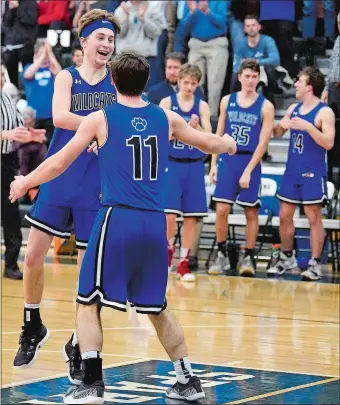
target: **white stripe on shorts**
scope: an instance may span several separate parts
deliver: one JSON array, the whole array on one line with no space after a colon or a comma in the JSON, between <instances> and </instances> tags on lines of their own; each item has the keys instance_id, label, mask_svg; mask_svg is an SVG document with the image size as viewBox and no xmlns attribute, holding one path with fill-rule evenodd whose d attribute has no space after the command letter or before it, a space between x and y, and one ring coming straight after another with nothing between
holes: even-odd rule
<instances>
[{"instance_id":1,"label":"white stripe on shorts","mask_svg":"<svg viewBox=\"0 0 340 405\"><path fill-rule=\"evenodd\" d=\"M99 247L97 263L96 270L96 287L100 287L101 273L102 269L103 253L105 238L106 235L108 222L108 218L112 210L112 207L110 207L107 212L105 217L104 224L103 222L100 238Z\"/></svg>"}]
</instances>

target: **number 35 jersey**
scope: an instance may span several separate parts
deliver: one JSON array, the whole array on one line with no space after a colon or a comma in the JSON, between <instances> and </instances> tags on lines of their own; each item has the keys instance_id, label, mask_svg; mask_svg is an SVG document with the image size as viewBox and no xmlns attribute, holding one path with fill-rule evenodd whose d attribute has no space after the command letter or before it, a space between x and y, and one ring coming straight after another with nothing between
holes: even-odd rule
<instances>
[{"instance_id":1,"label":"number 35 jersey","mask_svg":"<svg viewBox=\"0 0 340 405\"><path fill-rule=\"evenodd\" d=\"M262 110L265 99L262 95L258 95L257 99L252 105L247 108L243 108L238 104L237 99L238 93L230 93L226 114L226 119L225 132L234 138L237 144L237 154L233 156L229 156L228 154L223 154L222 158L230 163L236 161L239 155L249 155L249 159L259 144L259 140L262 124Z\"/></svg>"},{"instance_id":2,"label":"number 35 jersey","mask_svg":"<svg viewBox=\"0 0 340 405\"><path fill-rule=\"evenodd\" d=\"M326 150L315 142L311 135L306 131L292 129L291 132L290 141L286 171L288 173L300 174L313 173L317 172L321 175L327 175L326 158ZM319 111L327 105L321 102L317 106L308 113L304 115L300 113L300 110L302 103L297 104L292 113L291 118L298 117L311 123L315 126L315 119Z\"/></svg>"}]
</instances>

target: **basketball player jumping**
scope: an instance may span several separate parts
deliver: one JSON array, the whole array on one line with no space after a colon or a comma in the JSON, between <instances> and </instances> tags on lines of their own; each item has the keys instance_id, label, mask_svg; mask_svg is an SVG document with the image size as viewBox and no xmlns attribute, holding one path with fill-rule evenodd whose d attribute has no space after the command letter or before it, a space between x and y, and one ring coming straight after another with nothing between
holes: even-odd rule
<instances>
[{"instance_id":1,"label":"basketball player jumping","mask_svg":"<svg viewBox=\"0 0 340 405\"><path fill-rule=\"evenodd\" d=\"M79 305L77 316L77 330L84 367L83 383L64 397L64 402L71 404L104 403L104 387L101 355L103 340L99 308L103 305L126 312L127 301L135 305L137 312L147 314L156 329L159 339L174 364L177 381L165 394L171 398L192 401L205 397L199 378L194 376L189 360L183 332L177 320L166 307L165 295L168 275L167 256L166 222L163 203L166 169L168 163L169 137L174 137L185 144L189 144L207 153L236 153L236 142L228 134L221 137L193 129L176 113L145 102L141 97L149 76L149 65L144 57L131 53L126 53L115 57L111 67L113 79L118 93L118 102L92 114L83 121L76 134L63 149L51 157L26 177L20 176L12 183L10 198L12 202L24 194L28 187L49 181L63 173L86 148L89 142L95 137L99 146L100 171L102 190L102 207L97 216L81 268L77 301Z\"/></svg>"},{"instance_id":2,"label":"basketball player jumping","mask_svg":"<svg viewBox=\"0 0 340 405\"><path fill-rule=\"evenodd\" d=\"M26 218L31 224L24 267L24 324L20 337L19 348L14 360L14 368L29 368L36 360L39 348L48 340L49 332L42 322L40 314L40 304L42 299L44 284L44 261L54 236L69 239L73 224L78 251L78 265L81 265L95 217L100 206L100 187L98 158L95 154L84 151L66 171L58 178L45 184L40 188L38 196ZM56 127L47 156L55 156L74 136L75 132L86 116L92 112L104 108L116 100L116 91L107 64L114 50L114 36L121 31L114 15L104 10L97 9L87 13L80 19L78 31L84 54L84 63L78 68L68 68L60 72L56 77L53 101L53 119ZM71 382L77 384L81 383L80 357L76 333L64 347L64 357L69 363L69 377Z\"/></svg>"}]
</instances>

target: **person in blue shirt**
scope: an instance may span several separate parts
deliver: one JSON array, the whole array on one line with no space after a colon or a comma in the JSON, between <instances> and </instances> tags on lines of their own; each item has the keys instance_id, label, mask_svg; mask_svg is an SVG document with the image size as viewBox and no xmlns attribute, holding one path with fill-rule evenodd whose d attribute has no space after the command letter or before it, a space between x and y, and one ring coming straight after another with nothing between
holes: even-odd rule
<instances>
[{"instance_id":1,"label":"person in blue shirt","mask_svg":"<svg viewBox=\"0 0 340 405\"><path fill-rule=\"evenodd\" d=\"M24 67L23 74L25 93L28 105L36 111L36 128L42 128L46 130L47 143L49 144L54 130L52 115L52 102L55 76L61 71L61 67L56 58L48 41L43 39L38 39L34 47L34 60L33 64L28 64Z\"/></svg>"},{"instance_id":2,"label":"person in blue shirt","mask_svg":"<svg viewBox=\"0 0 340 405\"><path fill-rule=\"evenodd\" d=\"M103 404L105 388L103 378L102 362L103 334L100 317L100 307L105 306L126 312L128 301L135 306L138 313L147 314L155 328L160 341L174 365L176 383L166 391L166 397L194 402L205 397L199 378L194 375L189 359L183 331L178 321L168 309L165 296L168 276L167 257L166 222L163 197L166 185L165 180L170 138L199 149L206 153L236 153L236 143L228 134L219 137L211 133L203 133L189 126L184 119L174 112L144 101L141 97L149 76L149 65L145 57L130 52L117 55L111 64L112 78L118 93L118 102L89 115L81 124L76 134L64 148L49 158L33 172L26 177L20 176L12 183L10 199L13 203L27 187L49 181L64 172L87 148L92 139L97 139L98 145L103 206L98 212L89 243L82 265L79 277L77 328L83 362L83 377L81 385L68 392L64 398L64 403Z\"/></svg>"},{"instance_id":3,"label":"person in blue shirt","mask_svg":"<svg viewBox=\"0 0 340 405\"><path fill-rule=\"evenodd\" d=\"M274 103L274 94L276 86L276 76L275 67L280 65L280 56L274 39L268 36L260 34L261 26L259 23L258 18L254 15L249 15L245 17L244 24L244 29L247 36L244 41L240 43L238 47L234 51L233 73L231 83L231 93L240 90L240 84L238 80L238 71L243 60L248 58L252 58L256 59L260 66L263 67L266 73L268 83L265 89L264 94L267 99L273 103Z\"/></svg>"},{"instance_id":4,"label":"person in blue shirt","mask_svg":"<svg viewBox=\"0 0 340 405\"><path fill-rule=\"evenodd\" d=\"M279 138L290 129L290 143L286 168L279 191L277 195L280 201L280 233L282 248L278 262L266 271L268 276L280 275L298 266L293 250L294 236L294 224L293 219L295 211L297 205L303 205L310 227L310 240L312 257L309 261L307 270L301 273L302 280L315 281L322 277L322 272L320 260L325 237L325 233L321 216L321 208L327 201L327 174L326 151L333 148L335 135L335 117L332 109L323 103L320 99L324 86L324 75L317 69L308 66L300 73L298 81L295 83L297 103L292 104L288 109L284 117L274 129L274 137Z\"/></svg>"},{"instance_id":5,"label":"person in blue shirt","mask_svg":"<svg viewBox=\"0 0 340 405\"><path fill-rule=\"evenodd\" d=\"M207 75L208 102L213 117L218 116L219 105L221 93L226 75L229 55L228 51L227 28L227 16L229 5L229 0L222 1L200 0L188 1L184 10L184 15L179 25L176 33L176 37L185 40L189 37L189 51L188 60L190 64L198 65L202 73L202 77L200 85L203 85Z\"/></svg>"},{"instance_id":6,"label":"person in blue shirt","mask_svg":"<svg viewBox=\"0 0 340 405\"><path fill-rule=\"evenodd\" d=\"M54 236L68 240L74 230L78 255L78 265L82 262L96 214L100 206L100 186L98 157L94 154L84 151L73 163L62 176L42 185L31 209L26 218L31 225L24 265L24 325L20 336L19 347L14 360L14 367L19 369L31 367L36 360L39 348L48 341L49 333L48 328L43 324L40 314L40 304L42 299L44 286L44 262ZM74 137L76 131L86 116L116 101L116 92L107 64L114 50L115 33L119 33L120 27L114 16L104 10L96 9L84 14L79 23L78 31L84 54L83 64L79 68L71 67L63 70L56 76L53 100L53 119L56 126L47 156L57 156L59 151ZM80 385L81 363L76 333L62 349L69 368L69 378L72 383Z\"/></svg>"},{"instance_id":7,"label":"person in blue shirt","mask_svg":"<svg viewBox=\"0 0 340 405\"><path fill-rule=\"evenodd\" d=\"M178 80L179 76L180 69L185 60L184 54L177 52L173 52L166 55L165 70L165 80L150 87L147 93L147 98L153 103L159 105L162 99L163 99L179 92ZM195 91L195 95L204 101L205 97L202 88L198 86Z\"/></svg>"}]
</instances>

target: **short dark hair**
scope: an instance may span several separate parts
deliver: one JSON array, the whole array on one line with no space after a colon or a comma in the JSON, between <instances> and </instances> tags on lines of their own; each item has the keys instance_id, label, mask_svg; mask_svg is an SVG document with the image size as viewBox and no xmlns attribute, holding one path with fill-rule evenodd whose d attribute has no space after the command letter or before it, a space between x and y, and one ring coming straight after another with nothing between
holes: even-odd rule
<instances>
[{"instance_id":1,"label":"short dark hair","mask_svg":"<svg viewBox=\"0 0 340 405\"><path fill-rule=\"evenodd\" d=\"M250 58L246 58L241 64L238 73L241 74L245 69L249 69L259 74L260 76L260 66L256 59Z\"/></svg>"},{"instance_id":2,"label":"short dark hair","mask_svg":"<svg viewBox=\"0 0 340 405\"><path fill-rule=\"evenodd\" d=\"M245 16L244 21L246 20L255 19L258 23L259 21L259 17L257 15L253 14L249 14Z\"/></svg>"},{"instance_id":3,"label":"short dark hair","mask_svg":"<svg viewBox=\"0 0 340 405\"><path fill-rule=\"evenodd\" d=\"M75 45L72 49L72 56L74 56L75 52L80 51L84 52L83 51L83 50L81 46L79 45Z\"/></svg>"},{"instance_id":4,"label":"short dark hair","mask_svg":"<svg viewBox=\"0 0 340 405\"><path fill-rule=\"evenodd\" d=\"M306 67L299 73L299 77L303 75L307 77L306 81L307 85L311 85L313 90L313 93L316 97L320 98L324 89L325 85L325 80L324 76L320 70L316 68L312 67Z\"/></svg>"},{"instance_id":5,"label":"short dark hair","mask_svg":"<svg viewBox=\"0 0 340 405\"><path fill-rule=\"evenodd\" d=\"M176 60L180 62L182 64L184 64L186 60L186 58L184 54L180 52L171 52L166 55L165 61L167 62L169 60Z\"/></svg>"},{"instance_id":6,"label":"short dark hair","mask_svg":"<svg viewBox=\"0 0 340 405\"><path fill-rule=\"evenodd\" d=\"M135 52L123 52L113 58L109 65L112 72L112 78L118 92L126 96L137 96L142 94L148 81L150 69L150 65L145 57Z\"/></svg>"}]
</instances>

